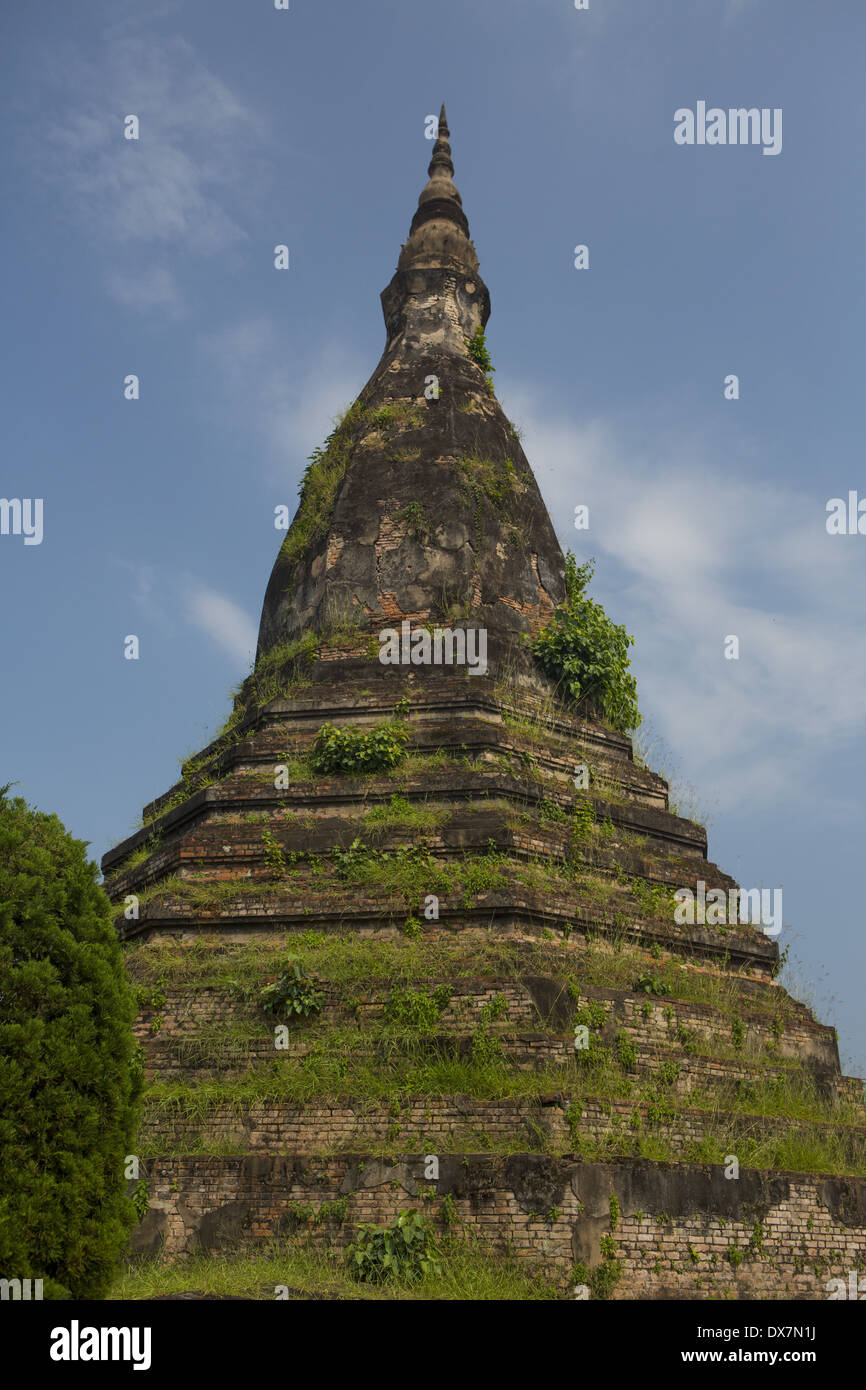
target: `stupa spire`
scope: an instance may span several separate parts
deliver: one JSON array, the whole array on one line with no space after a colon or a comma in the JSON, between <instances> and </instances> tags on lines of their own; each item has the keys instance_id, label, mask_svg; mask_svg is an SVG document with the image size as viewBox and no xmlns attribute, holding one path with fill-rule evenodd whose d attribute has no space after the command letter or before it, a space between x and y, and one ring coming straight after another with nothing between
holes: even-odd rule
<instances>
[{"instance_id":1,"label":"stupa spire","mask_svg":"<svg viewBox=\"0 0 866 1390\"><path fill-rule=\"evenodd\" d=\"M466 339L486 323L490 313L490 295L479 273L478 256L469 234L469 225L455 181L446 111L443 103L440 114L437 135L428 168L428 181L421 191L408 238L402 247L395 275L381 297L388 335L386 354L399 336L420 337L438 329L450 340L442 346L462 355Z\"/></svg>"},{"instance_id":2,"label":"stupa spire","mask_svg":"<svg viewBox=\"0 0 866 1390\"><path fill-rule=\"evenodd\" d=\"M453 181L454 171L444 102L439 116L438 133L428 169L428 182L420 194L418 206L411 225L410 236L427 221L438 219L454 222L463 232L468 240L469 232L468 222L462 207L462 199Z\"/></svg>"}]
</instances>

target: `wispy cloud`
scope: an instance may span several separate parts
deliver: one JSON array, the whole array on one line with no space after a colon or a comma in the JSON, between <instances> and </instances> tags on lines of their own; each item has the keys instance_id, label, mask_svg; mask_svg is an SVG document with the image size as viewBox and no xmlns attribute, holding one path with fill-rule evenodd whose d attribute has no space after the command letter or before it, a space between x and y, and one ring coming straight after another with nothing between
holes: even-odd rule
<instances>
[{"instance_id":1,"label":"wispy cloud","mask_svg":"<svg viewBox=\"0 0 866 1390\"><path fill-rule=\"evenodd\" d=\"M204 632L230 656L240 663L251 664L255 652L257 640L257 628L255 623L241 607L225 596L202 584L192 581L186 591L184 605L184 613L189 622Z\"/></svg>"},{"instance_id":2,"label":"wispy cloud","mask_svg":"<svg viewBox=\"0 0 866 1390\"><path fill-rule=\"evenodd\" d=\"M335 415L355 398L369 374L369 365L356 361L342 344L324 343L310 358L296 365L287 360L276 330L266 317L257 317L201 337L199 346L224 383L226 406L235 422L239 419L263 441L268 463L275 478L285 479L289 468L299 474L308 455L330 431Z\"/></svg>"},{"instance_id":3,"label":"wispy cloud","mask_svg":"<svg viewBox=\"0 0 866 1390\"><path fill-rule=\"evenodd\" d=\"M167 634L174 635L178 632L178 621L211 639L240 667L245 669L251 666L257 643L257 623L243 608L227 596L188 573L171 572L164 568L122 559L118 563L132 578L131 598L135 608L147 622Z\"/></svg>"},{"instance_id":4,"label":"wispy cloud","mask_svg":"<svg viewBox=\"0 0 866 1390\"><path fill-rule=\"evenodd\" d=\"M866 555L825 532L825 495L768 484L720 455L709 438L634 430L602 421L579 425L557 412L542 394L509 392L509 414L524 425L526 447L563 542L583 557L595 553L600 567L594 584L611 616L638 636L633 659L643 703L665 740L681 754L692 781L701 780L722 807L779 805L791 799L813 798L827 760L862 733L866 656L861 617L852 598L866 582ZM590 532L571 530L575 504L590 505ZM722 642L731 633L740 638L740 660L725 660Z\"/></svg>"},{"instance_id":5,"label":"wispy cloud","mask_svg":"<svg viewBox=\"0 0 866 1390\"><path fill-rule=\"evenodd\" d=\"M133 246L162 248L163 254L193 252L196 256L225 251L243 242L248 234L235 213L252 199L261 168L256 157L265 144L262 121L182 38L115 32L104 37L93 54L69 45L59 58L59 44L51 49L53 64L42 68L36 82L42 115L31 121L31 166L52 183L60 213L73 217L107 256ZM129 287L129 272L113 271L106 277L110 293L131 308L177 310L179 301L167 269L143 266L136 260L136 278L141 288ZM124 119L131 114L139 119L139 139L124 139Z\"/></svg>"}]
</instances>

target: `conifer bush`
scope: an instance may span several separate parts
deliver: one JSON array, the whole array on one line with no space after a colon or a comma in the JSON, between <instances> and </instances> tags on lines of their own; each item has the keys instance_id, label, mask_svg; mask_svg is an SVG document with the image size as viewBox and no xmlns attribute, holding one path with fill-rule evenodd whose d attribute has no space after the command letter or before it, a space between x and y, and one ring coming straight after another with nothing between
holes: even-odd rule
<instances>
[{"instance_id":1,"label":"conifer bush","mask_svg":"<svg viewBox=\"0 0 866 1390\"><path fill-rule=\"evenodd\" d=\"M96 881L97 867L86 859L86 843L72 838L55 815L39 813L21 798L7 799L8 786L0 791L0 1277L42 1279L44 1298L100 1298L106 1293L137 1215L125 1191L124 1159L133 1149L137 1103L142 1081L139 1053L130 1028L136 1007L125 977L110 901Z\"/></svg>"}]
</instances>

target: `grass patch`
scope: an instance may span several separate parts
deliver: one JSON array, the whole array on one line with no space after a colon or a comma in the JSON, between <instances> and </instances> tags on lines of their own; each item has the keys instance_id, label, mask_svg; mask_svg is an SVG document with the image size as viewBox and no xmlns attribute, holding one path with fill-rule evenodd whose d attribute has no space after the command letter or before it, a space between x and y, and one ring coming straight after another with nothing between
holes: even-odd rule
<instances>
[{"instance_id":1,"label":"grass patch","mask_svg":"<svg viewBox=\"0 0 866 1390\"><path fill-rule=\"evenodd\" d=\"M274 1242L257 1253L229 1255L197 1255L171 1266L152 1259L128 1267L116 1280L107 1297L112 1300L136 1301L191 1291L262 1300L274 1299L279 1286L288 1288L290 1298L319 1298L343 1300L453 1300L466 1301L557 1300L570 1294L547 1275L503 1253L489 1249L475 1239L445 1235L440 1238L443 1265L438 1275L413 1281L395 1281L384 1286L367 1286L351 1279L343 1253L311 1249L296 1241Z\"/></svg>"}]
</instances>

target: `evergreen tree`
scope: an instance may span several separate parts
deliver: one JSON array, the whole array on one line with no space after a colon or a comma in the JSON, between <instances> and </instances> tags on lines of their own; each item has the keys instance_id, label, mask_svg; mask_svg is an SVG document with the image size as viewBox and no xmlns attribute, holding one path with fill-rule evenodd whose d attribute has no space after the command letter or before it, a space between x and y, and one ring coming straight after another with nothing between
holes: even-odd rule
<instances>
[{"instance_id":1,"label":"evergreen tree","mask_svg":"<svg viewBox=\"0 0 866 1390\"><path fill-rule=\"evenodd\" d=\"M106 1294L136 1215L125 1191L124 1162L133 1145L141 1069L130 1023L135 1013L107 896L96 881L97 867L86 859L86 843L72 838L56 816L38 812L20 798L8 799L8 786L0 791L0 1278L42 1278L45 1298L98 1298Z\"/></svg>"}]
</instances>

